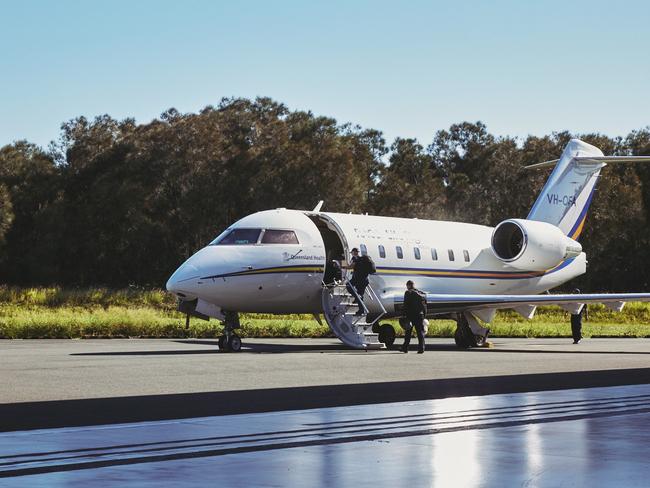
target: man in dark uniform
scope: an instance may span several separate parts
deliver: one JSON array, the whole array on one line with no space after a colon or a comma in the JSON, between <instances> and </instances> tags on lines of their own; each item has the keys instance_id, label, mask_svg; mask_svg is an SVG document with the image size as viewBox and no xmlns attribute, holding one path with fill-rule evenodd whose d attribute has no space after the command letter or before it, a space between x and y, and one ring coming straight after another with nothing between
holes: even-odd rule
<instances>
[{"instance_id":1,"label":"man in dark uniform","mask_svg":"<svg viewBox=\"0 0 650 488\"><path fill-rule=\"evenodd\" d=\"M583 314L587 319L587 306L585 303L577 314L571 314L571 325L573 341L574 344L578 344L582 338L581 332L582 326L582 322ZM580 289L575 289L573 293L580 294Z\"/></svg>"},{"instance_id":2,"label":"man in dark uniform","mask_svg":"<svg viewBox=\"0 0 650 488\"><path fill-rule=\"evenodd\" d=\"M405 330L405 334L404 343L401 349L402 352L407 353L411 338L412 330L415 327L418 339L418 353L424 353L425 345L424 327L423 322L426 315L426 295L414 287L414 282L410 280L406 283L407 289L404 295L404 315L413 325Z\"/></svg>"},{"instance_id":3,"label":"man in dark uniform","mask_svg":"<svg viewBox=\"0 0 650 488\"><path fill-rule=\"evenodd\" d=\"M353 248L351 251L352 257L350 260L351 264L350 267L353 272L348 289L349 293L353 293L349 286L353 286L362 302L366 289L369 284L368 276L375 272L375 266L371 258L366 254L359 256L359 252L357 248ZM355 296L355 302L359 305L359 309L355 315L360 316L364 314L361 303L360 304Z\"/></svg>"},{"instance_id":4,"label":"man in dark uniform","mask_svg":"<svg viewBox=\"0 0 650 488\"><path fill-rule=\"evenodd\" d=\"M359 252L358 248L355 247L350 251L352 256L351 255L350 262L350 268L354 270L354 266L359 259Z\"/></svg>"},{"instance_id":5,"label":"man in dark uniform","mask_svg":"<svg viewBox=\"0 0 650 488\"><path fill-rule=\"evenodd\" d=\"M344 259L342 255L336 255L331 258L326 264L324 276L323 281L325 285L330 287L339 283L342 279L342 273L341 260Z\"/></svg>"}]
</instances>

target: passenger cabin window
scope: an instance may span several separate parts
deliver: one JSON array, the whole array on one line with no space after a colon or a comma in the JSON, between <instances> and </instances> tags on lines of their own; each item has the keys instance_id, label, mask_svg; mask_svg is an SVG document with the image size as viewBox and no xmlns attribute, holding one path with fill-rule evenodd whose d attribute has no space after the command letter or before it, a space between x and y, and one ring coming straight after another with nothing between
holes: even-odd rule
<instances>
[{"instance_id":1,"label":"passenger cabin window","mask_svg":"<svg viewBox=\"0 0 650 488\"><path fill-rule=\"evenodd\" d=\"M403 259L403 251L401 246L396 246L397 257L400 259Z\"/></svg>"},{"instance_id":2,"label":"passenger cabin window","mask_svg":"<svg viewBox=\"0 0 650 488\"><path fill-rule=\"evenodd\" d=\"M368 254L366 245L364 244L360 244L360 249L361 255L366 256Z\"/></svg>"},{"instance_id":3,"label":"passenger cabin window","mask_svg":"<svg viewBox=\"0 0 650 488\"><path fill-rule=\"evenodd\" d=\"M467 263L468 262L470 261L470 257L468 249L463 251L464 259Z\"/></svg>"},{"instance_id":4,"label":"passenger cabin window","mask_svg":"<svg viewBox=\"0 0 650 488\"><path fill-rule=\"evenodd\" d=\"M454 251L451 249L449 249L448 252L449 261L453 261L455 260Z\"/></svg>"},{"instance_id":5,"label":"passenger cabin window","mask_svg":"<svg viewBox=\"0 0 650 488\"><path fill-rule=\"evenodd\" d=\"M385 258L386 256L386 254L385 249L383 245L379 245L378 247L379 255L381 258Z\"/></svg>"},{"instance_id":6,"label":"passenger cabin window","mask_svg":"<svg viewBox=\"0 0 650 488\"><path fill-rule=\"evenodd\" d=\"M431 254L432 260L437 261L438 259L437 250L434 248L431 249Z\"/></svg>"},{"instance_id":7,"label":"passenger cabin window","mask_svg":"<svg viewBox=\"0 0 650 488\"><path fill-rule=\"evenodd\" d=\"M419 248L415 247L414 250L414 255L416 260L420 260L421 258L421 254Z\"/></svg>"},{"instance_id":8,"label":"passenger cabin window","mask_svg":"<svg viewBox=\"0 0 650 488\"><path fill-rule=\"evenodd\" d=\"M264 244L300 244L294 231L286 230L276 230L268 229L264 232L261 243Z\"/></svg>"},{"instance_id":9,"label":"passenger cabin window","mask_svg":"<svg viewBox=\"0 0 650 488\"><path fill-rule=\"evenodd\" d=\"M211 245L248 245L257 243L262 229L247 229L239 228L237 229L233 229L222 237L214 241Z\"/></svg>"}]
</instances>

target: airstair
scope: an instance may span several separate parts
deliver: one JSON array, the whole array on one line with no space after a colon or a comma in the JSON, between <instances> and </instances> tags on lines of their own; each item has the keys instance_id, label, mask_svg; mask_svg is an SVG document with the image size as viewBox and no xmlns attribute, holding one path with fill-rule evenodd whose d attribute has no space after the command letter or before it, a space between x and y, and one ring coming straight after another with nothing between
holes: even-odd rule
<instances>
[{"instance_id":1,"label":"airstair","mask_svg":"<svg viewBox=\"0 0 650 488\"><path fill-rule=\"evenodd\" d=\"M330 328L344 344L357 349L382 349L386 347L378 338L378 334L372 331L373 325L378 322L380 318L386 314L386 310L371 286L367 287L364 298L361 302L361 314L357 315L360 306L354 302L358 295L353 286L348 287L349 280L343 282L324 286L322 293L322 304L325 318Z\"/></svg>"}]
</instances>

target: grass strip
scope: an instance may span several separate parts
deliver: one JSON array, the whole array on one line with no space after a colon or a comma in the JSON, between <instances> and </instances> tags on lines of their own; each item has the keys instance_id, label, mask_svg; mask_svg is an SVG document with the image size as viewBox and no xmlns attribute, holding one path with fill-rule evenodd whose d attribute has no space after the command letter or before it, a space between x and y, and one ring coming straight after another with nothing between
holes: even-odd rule
<instances>
[{"instance_id":1,"label":"grass strip","mask_svg":"<svg viewBox=\"0 0 650 488\"><path fill-rule=\"evenodd\" d=\"M174 298L161 290L144 290L135 288L112 290L103 288L83 289L0 287L0 338L11 339L50 338L120 338L131 337L154 338L213 338L221 335L223 328L217 319L208 322L192 318L189 327L185 329L185 317L175 311L176 305ZM590 305L589 318L583 326L584 337L650 337L650 304L630 303L621 314L612 312L601 305ZM492 337L570 337L569 314L556 307L541 307L533 320L525 320L512 311L501 311L490 326ZM333 337L327 325L320 325L309 315L280 316L268 314L241 314L242 337ZM456 322L448 320L431 320L428 337L453 337ZM383 321L394 325L399 336L403 333L396 320Z\"/></svg>"}]
</instances>

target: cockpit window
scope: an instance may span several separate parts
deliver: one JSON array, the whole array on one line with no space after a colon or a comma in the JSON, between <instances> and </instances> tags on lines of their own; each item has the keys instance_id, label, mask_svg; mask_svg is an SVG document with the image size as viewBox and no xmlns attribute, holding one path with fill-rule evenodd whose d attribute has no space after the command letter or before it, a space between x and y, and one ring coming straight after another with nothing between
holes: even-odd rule
<instances>
[{"instance_id":1,"label":"cockpit window","mask_svg":"<svg viewBox=\"0 0 650 488\"><path fill-rule=\"evenodd\" d=\"M248 229L238 228L232 230L226 234L224 236L213 241L212 245L248 245L257 243L262 229Z\"/></svg>"},{"instance_id":2,"label":"cockpit window","mask_svg":"<svg viewBox=\"0 0 650 488\"><path fill-rule=\"evenodd\" d=\"M294 231L286 230L275 230L267 229L264 233L262 240L262 244L300 244Z\"/></svg>"}]
</instances>

